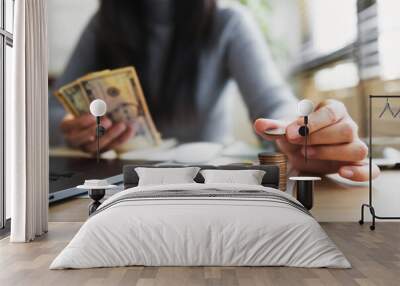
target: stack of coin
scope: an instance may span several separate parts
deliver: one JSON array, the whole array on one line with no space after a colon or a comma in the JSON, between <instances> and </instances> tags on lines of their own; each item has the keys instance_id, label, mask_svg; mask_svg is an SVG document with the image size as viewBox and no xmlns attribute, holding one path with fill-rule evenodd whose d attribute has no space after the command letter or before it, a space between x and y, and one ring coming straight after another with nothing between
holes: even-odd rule
<instances>
[{"instance_id":1,"label":"stack of coin","mask_svg":"<svg viewBox=\"0 0 400 286\"><path fill-rule=\"evenodd\" d=\"M279 168L279 189L282 191L286 191L287 175L287 158L285 154L279 153L268 152L258 153L258 156L260 165L277 165Z\"/></svg>"}]
</instances>

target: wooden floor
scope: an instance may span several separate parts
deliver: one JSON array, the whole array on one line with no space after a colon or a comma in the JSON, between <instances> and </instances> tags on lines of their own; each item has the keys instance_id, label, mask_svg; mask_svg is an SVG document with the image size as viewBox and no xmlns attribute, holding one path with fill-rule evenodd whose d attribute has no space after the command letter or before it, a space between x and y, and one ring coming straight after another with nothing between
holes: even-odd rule
<instances>
[{"instance_id":1,"label":"wooden floor","mask_svg":"<svg viewBox=\"0 0 400 286\"><path fill-rule=\"evenodd\" d=\"M0 285L5 286L30 285L48 285L57 286L66 285L70 286L77 285L165 285L169 286L188 285L225 285L229 286L238 285L248 286L257 285L379 285L385 286L400 285L400 223L380 223L376 231L372 233L366 225L361 226L356 223L322 223L323 227L338 246L345 254L354 268L348 270L334 269L310 269L279 267L133 267L80 270L48 270L49 264L74 235L82 223L78 222L52 222L47 235L29 244L9 244L7 239L0 241Z\"/></svg>"},{"instance_id":2,"label":"wooden floor","mask_svg":"<svg viewBox=\"0 0 400 286\"><path fill-rule=\"evenodd\" d=\"M190 285L241 285L245 286L280 285L378 285L386 286L400 285L400 222L379 222L375 231L370 231L367 224L361 226L356 222L359 218L359 204L367 200L367 191L365 187L347 188L326 180L318 187L313 214L320 221L336 220L341 222L322 222L322 226L352 264L353 268L348 270L336 269L310 269L279 267L133 267L80 270L48 270L50 263L72 238L86 219L89 199L73 199L63 203L52 205L50 209L49 233L29 244L10 244L7 238L0 241L0 286L30 285L72 286L79 285L165 285L169 286Z\"/></svg>"}]
</instances>

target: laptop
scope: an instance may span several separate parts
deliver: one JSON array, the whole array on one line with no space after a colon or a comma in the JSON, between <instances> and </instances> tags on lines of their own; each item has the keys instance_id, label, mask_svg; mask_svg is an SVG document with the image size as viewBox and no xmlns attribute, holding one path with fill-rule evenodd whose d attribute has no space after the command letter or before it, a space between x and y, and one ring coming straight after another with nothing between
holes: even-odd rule
<instances>
[{"instance_id":1,"label":"laptop","mask_svg":"<svg viewBox=\"0 0 400 286\"><path fill-rule=\"evenodd\" d=\"M56 157L50 156L49 177L49 202L51 203L77 196L87 194L87 190L77 189L76 186L83 184L86 179L107 179L110 184L118 185L122 185L123 183L122 169L125 164L137 164L150 165L160 162L137 160L122 160L118 159L112 160L107 160L103 159L98 162L94 159L88 158L64 157Z\"/></svg>"}]
</instances>

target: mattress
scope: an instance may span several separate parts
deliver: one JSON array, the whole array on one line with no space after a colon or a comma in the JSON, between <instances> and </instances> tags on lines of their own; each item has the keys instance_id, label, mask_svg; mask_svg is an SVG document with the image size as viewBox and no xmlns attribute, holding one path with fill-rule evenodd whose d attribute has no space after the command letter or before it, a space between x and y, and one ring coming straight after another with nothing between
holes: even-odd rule
<instances>
[{"instance_id":1,"label":"mattress","mask_svg":"<svg viewBox=\"0 0 400 286\"><path fill-rule=\"evenodd\" d=\"M148 266L279 266L347 268L351 267L349 262L307 210L291 196L273 188L250 185L226 184L194 184L183 184L135 187L116 194L105 201L99 208L84 224L72 240L50 265L50 269L110 267L141 265Z\"/></svg>"}]
</instances>

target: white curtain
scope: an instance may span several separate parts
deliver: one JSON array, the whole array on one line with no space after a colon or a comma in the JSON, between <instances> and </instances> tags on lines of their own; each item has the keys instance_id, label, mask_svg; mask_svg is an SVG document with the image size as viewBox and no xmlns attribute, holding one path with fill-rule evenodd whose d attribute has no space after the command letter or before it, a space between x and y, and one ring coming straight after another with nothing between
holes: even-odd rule
<instances>
[{"instance_id":1,"label":"white curtain","mask_svg":"<svg viewBox=\"0 0 400 286\"><path fill-rule=\"evenodd\" d=\"M6 179L6 187L11 189L11 233L10 242L26 242L30 241L46 232L48 228L48 89L47 85L48 75L47 21L46 0L16 0L15 5L14 40L14 49L13 91L11 97L6 98L7 109L6 114L6 164L7 168Z\"/></svg>"}]
</instances>

